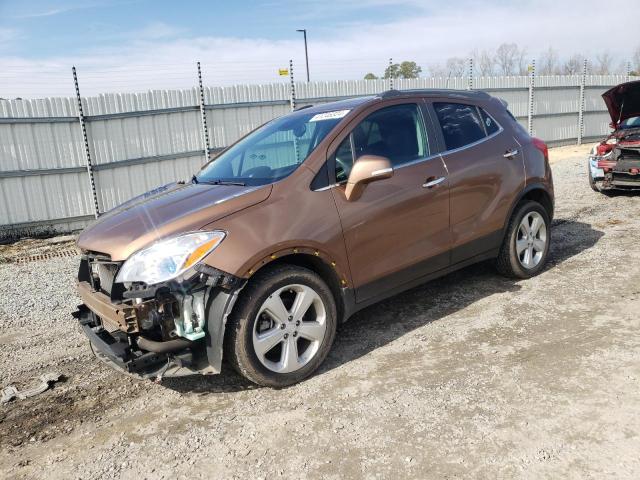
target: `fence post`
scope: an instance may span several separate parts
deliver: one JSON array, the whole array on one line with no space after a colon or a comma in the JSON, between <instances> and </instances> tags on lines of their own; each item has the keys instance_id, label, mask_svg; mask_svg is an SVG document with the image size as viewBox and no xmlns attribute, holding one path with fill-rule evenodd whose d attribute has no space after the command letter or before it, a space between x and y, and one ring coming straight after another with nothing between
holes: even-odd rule
<instances>
[{"instance_id":1,"label":"fence post","mask_svg":"<svg viewBox=\"0 0 640 480\"><path fill-rule=\"evenodd\" d=\"M210 162L210 153L211 149L209 136L208 131L206 114L205 105L205 101L200 62L198 60L197 65L198 80L199 90L199 102L204 145L205 163Z\"/></svg>"},{"instance_id":2,"label":"fence post","mask_svg":"<svg viewBox=\"0 0 640 480\"><path fill-rule=\"evenodd\" d=\"M296 97L294 77L293 66L293 60L290 60L289 65L290 88L290 103L291 111L294 111L296 107Z\"/></svg>"},{"instance_id":3,"label":"fence post","mask_svg":"<svg viewBox=\"0 0 640 480\"><path fill-rule=\"evenodd\" d=\"M585 59L583 64L583 68L580 85L579 104L578 129L577 144L581 146L584 132L584 120L585 98L585 88L587 68L587 60Z\"/></svg>"},{"instance_id":4,"label":"fence post","mask_svg":"<svg viewBox=\"0 0 640 480\"><path fill-rule=\"evenodd\" d=\"M529 135L533 135L533 124L534 102L535 73L535 59L534 59L530 68L530 74L528 102L528 113L527 130Z\"/></svg>"},{"instance_id":5,"label":"fence post","mask_svg":"<svg viewBox=\"0 0 640 480\"><path fill-rule=\"evenodd\" d=\"M627 62L626 67L626 82L629 82L631 79L631 62Z\"/></svg>"},{"instance_id":6,"label":"fence post","mask_svg":"<svg viewBox=\"0 0 640 480\"><path fill-rule=\"evenodd\" d=\"M469 58L468 82L467 89L469 90L473 90L473 74L474 76L473 67L473 58Z\"/></svg>"},{"instance_id":7,"label":"fence post","mask_svg":"<svg viewBox=\"0 0 640 480\"><path fill-rule=\"evenodd\" d=\"M393 82L392 71L389 67L389 90L393 90L394 88ZM393 63L392 58L389 58L389 66L390 68L391 67Z\"/></svg>"},{"instance_id":8,"label":"fence post","mask_svg":"<svg viewBox=\"0 0 640 480\"><path fill-rule=\"evenodd\" d=\"M86 165L90 186L93 203L95 219L99 217L100 213L97 194L92 162L87 133L82 103L76 69L73 65L72 70L78 108L78 117L84 143L85 151Z\"/></svg>"}]
</instances>

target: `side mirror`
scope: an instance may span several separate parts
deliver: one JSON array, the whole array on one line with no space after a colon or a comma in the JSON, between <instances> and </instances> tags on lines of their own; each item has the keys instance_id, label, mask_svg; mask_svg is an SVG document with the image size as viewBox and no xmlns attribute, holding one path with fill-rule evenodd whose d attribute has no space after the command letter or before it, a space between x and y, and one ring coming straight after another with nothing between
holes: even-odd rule
<instances>
[{"instance_id":1,"label":"side mirror","mask_svg":"<svg viewBox=\"0 0 640 480\"><path fill-rule=\"evenodd\" d=\"M362 155L354 164L352 168L346 185L345 196L348 201L356 201L362 194L366 185L372 182L389 178L393 176L393 168L389 159L385 157L372 155Z\"/></svg>"}]
</instances>

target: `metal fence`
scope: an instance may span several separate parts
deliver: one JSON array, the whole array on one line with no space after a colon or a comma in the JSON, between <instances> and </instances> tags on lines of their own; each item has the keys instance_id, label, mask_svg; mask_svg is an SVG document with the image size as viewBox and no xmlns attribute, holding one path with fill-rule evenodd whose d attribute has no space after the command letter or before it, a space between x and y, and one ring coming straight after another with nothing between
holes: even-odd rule
<instances>
[{"instance_id":1,"label":"metal fence","mask_svg":"<svg viewBox=\"0 0 640 480\"><path fill-rule=\"evenodd\" d=\"M65 232L81 228L97 215L142 192L179 179L188 179L206 160L205 148L220 149L265 122L290 111L293 104L300 106L323 103L343 98L382 92L390 87L390 80L355 80L305 83L297 82L263 85L240 85L232 87L198 87L187 90L151 91L144 93L108 94L92 97L54 98L30 100L0 100L0 239L38 232ZM610 120L600 95L608 88L630 79L625 75L585 75L536 77L532 75L515 77L476 77L393 79L393 89L427 88L480 89L507 101L513 114L534 135L553 145L577 143L607 135Z\"/></svg>"}]
</instances>

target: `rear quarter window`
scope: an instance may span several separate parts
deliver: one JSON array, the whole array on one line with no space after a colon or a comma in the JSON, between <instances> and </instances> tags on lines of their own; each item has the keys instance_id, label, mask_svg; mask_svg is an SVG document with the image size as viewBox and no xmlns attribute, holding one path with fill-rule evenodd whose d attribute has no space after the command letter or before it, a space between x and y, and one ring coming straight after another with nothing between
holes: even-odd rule
<instances>
[{"instance_id":1,"label":"rear quarter window","mask_svg":"<svg viewBox=\"0 0 640 480\"><path fill-rule=\"evenodd\" d=\"M484 126L488 135L492 135L499 131L499 127L496 121L489 115L487 113L483 108L479 108Z\"/></svg>"}]
</instances>

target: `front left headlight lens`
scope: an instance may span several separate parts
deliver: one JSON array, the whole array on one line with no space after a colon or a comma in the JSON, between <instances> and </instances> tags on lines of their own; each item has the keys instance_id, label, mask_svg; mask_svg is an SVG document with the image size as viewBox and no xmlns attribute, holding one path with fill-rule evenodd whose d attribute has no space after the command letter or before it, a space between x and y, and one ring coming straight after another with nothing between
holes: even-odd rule
<instances>
[{"instance_id":1,"label":"front left headlight lens","mask_svg":"<svg viewBox=\"0 0 640 480\"><path fill-rule=\"evenodd\" d=\"M148 286L173 279L185 272L196 264L217 247L226 236L225 232L219 231L197 232L186 234L160 241L133 254L125 261L116 278L116 282L124 283L129 282L145 282Z\"/></svg>"}]
</instances>

